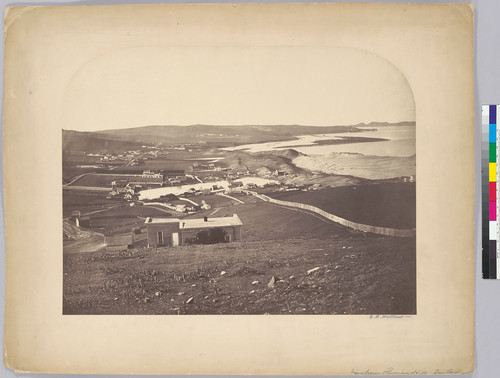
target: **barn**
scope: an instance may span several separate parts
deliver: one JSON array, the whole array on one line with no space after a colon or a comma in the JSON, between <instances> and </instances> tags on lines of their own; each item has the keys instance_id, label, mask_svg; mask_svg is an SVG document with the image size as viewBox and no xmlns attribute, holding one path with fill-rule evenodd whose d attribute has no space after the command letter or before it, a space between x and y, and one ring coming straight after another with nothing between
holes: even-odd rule
<instances>
[{"instance_id":1,"label":"barn","mask_svg":"<svg viewBox=\"0 0 500 378\"><path fill-rule=\"evenodd\" d=\"M223 242L241 241L241 231L242 223L236 213L232 216L211 218L206 217L199 219L156 218L146 218L147 238L149 247L170 246L175 246L191 244L211 244Z\"/></svg>"}]
</instances>

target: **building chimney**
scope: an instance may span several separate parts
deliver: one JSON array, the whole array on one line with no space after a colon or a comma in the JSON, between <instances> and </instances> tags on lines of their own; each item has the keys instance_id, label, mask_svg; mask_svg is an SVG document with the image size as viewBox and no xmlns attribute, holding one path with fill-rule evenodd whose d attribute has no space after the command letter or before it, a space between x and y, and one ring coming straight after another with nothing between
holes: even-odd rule
<instances>
[{"instance_id":1,"label":"building chimney","mask_svg":"<svg viewBox=\"0 0 500 378\"><path fill-rule=\"evenodd\" d=\"M204 216L204 222L207 222L208 221L208 217L206 216Z\"/></svg>"}]
</instances>

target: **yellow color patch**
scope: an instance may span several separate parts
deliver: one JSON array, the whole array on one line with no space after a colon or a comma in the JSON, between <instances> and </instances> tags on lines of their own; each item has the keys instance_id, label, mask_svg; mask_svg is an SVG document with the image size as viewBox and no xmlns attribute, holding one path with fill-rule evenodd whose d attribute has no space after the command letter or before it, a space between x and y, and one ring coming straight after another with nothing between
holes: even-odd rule
<instances>
[{"instance_id":1,"label":"yellow color patch","mask_svg":"<svg viewBox=\"0 0 500 378\"><path fill-rule=\"evenodd\" d=\"M496 163L489 163L489 182L496 182Z\"/></svg>"}]
</instances>

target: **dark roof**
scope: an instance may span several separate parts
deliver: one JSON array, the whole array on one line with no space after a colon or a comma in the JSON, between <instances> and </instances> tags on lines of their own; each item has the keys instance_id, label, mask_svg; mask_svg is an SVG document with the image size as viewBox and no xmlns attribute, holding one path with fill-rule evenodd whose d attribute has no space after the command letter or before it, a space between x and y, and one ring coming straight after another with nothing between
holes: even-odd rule
<instances>
[{"instance_id":1,"label":"dark roof","mask_svg":"<svg viewBox=\"0 0 500 378\"><path fill-rule=\"evenodd\" d=\"M133 241L132 235L118 235L116 236L110 236L106 237L106 244L109 246L131 245L132 245Z\"/></svg>"}]
</instances>

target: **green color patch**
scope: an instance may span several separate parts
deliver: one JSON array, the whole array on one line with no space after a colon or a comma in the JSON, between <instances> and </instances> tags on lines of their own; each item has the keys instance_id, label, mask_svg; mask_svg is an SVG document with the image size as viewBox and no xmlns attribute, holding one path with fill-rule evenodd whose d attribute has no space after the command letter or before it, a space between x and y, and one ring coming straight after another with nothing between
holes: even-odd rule
<instances>
[{"instance_id":1,"label":"green color patch","mask_svg":"<svg viewBox=\"0 0 500 378\"><path fill-rule=\"evenodd\" d=\"M496 143L489 143L489 162L496 162Z\"/></svg>"}]
</instances>

